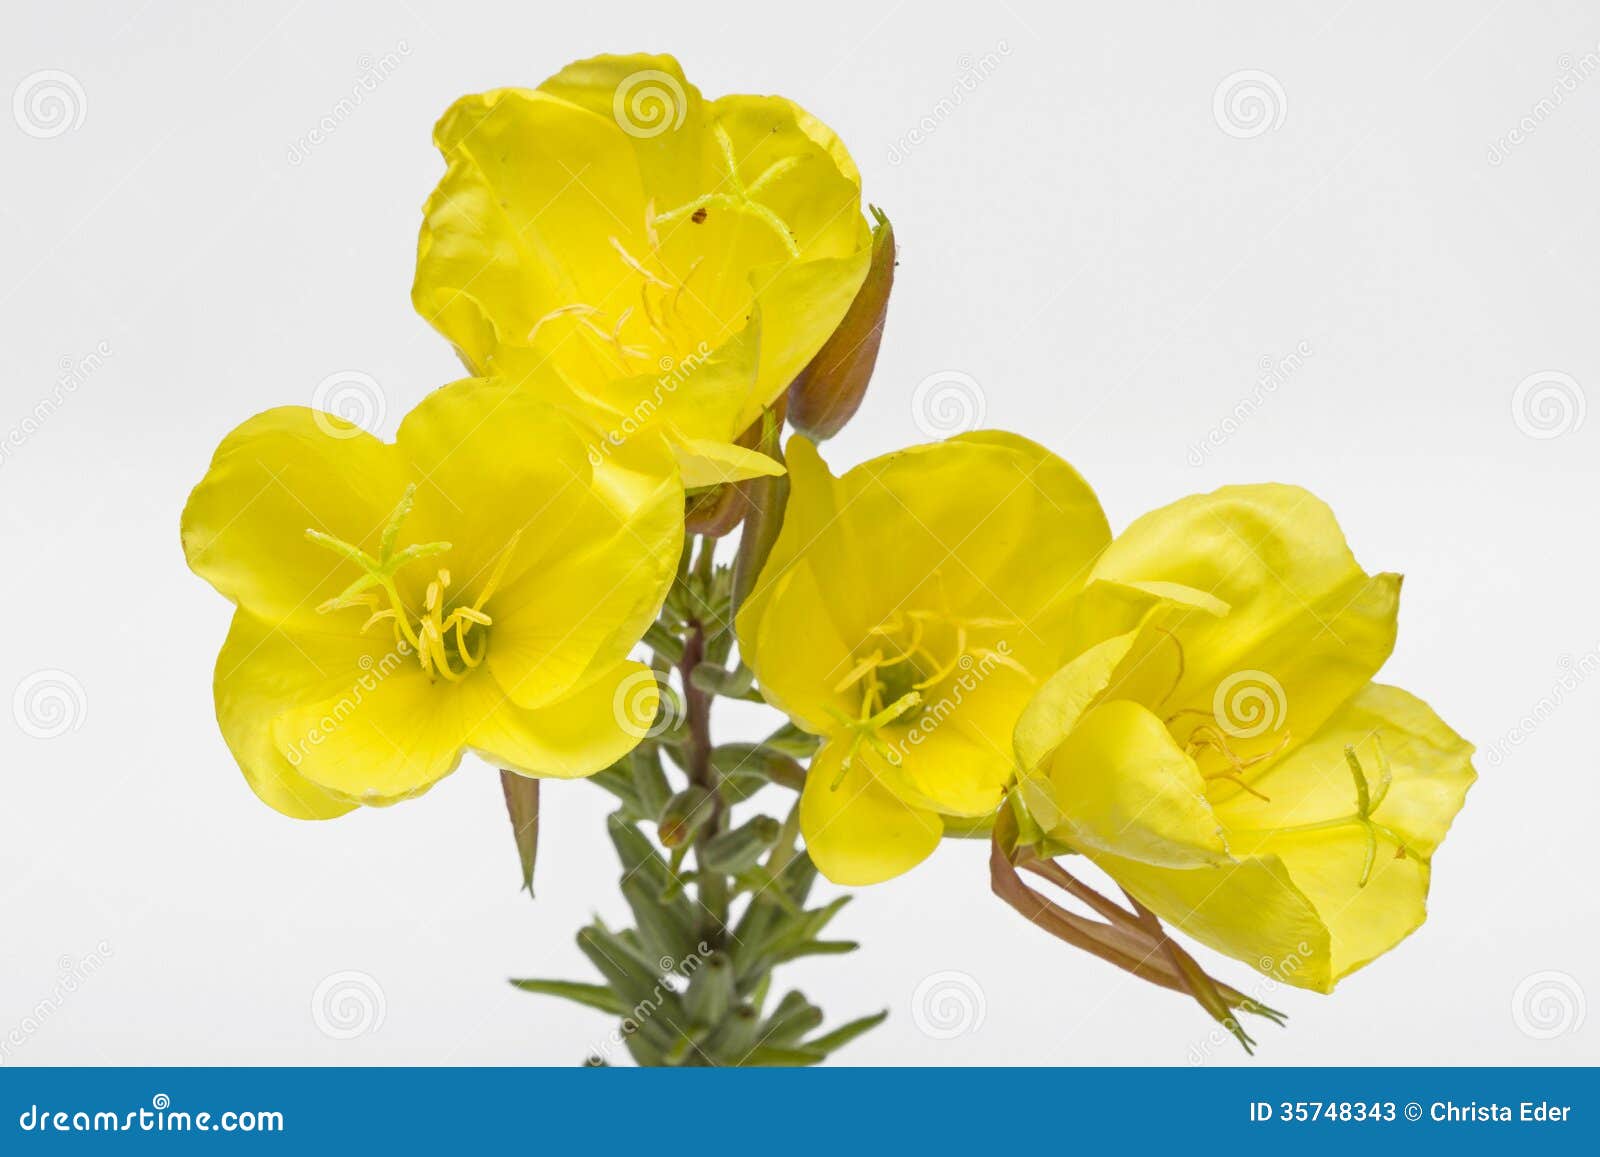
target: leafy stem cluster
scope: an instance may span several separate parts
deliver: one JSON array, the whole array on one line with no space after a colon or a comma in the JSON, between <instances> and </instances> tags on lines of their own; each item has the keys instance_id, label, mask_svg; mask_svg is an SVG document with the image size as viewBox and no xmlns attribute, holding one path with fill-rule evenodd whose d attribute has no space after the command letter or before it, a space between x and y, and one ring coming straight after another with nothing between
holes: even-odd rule
<instances>
[{"instance_id":1,"label":"leafy stem cluster","mask_svg":"<svg viewBox=\"0 0 1600 1157\"><path fill-rule=\"evenodd\" d=\"M662 691L660 708L647 736L627 757L592 778L620 804L606 824L621 865L620 889L634 919L633 927L610 928L598 919L578 932L577 945L601 976L600 983L521 978L511 983L524 990L569 999L619 1018L614 1036L638 1064L657 1066L814 1065L886 1017L883 1011L822 1032L824 1013L796 989L774 996L774 969L802 957L849 953L858 945L822 936L849 896L808 907L817 872L800 841L798 795L788 801L782 818L764 813L763 802L784 797L763 789L799 792L817 740L786 723L760 743L714 743L710 718L717 698L764 702L748 667L733 663L734 570L715 561L715 537L690 538L661 615L645 637ZM610 1055L597 1055L588 1063L610 1064Z\"/></svg>"}]
</instances>

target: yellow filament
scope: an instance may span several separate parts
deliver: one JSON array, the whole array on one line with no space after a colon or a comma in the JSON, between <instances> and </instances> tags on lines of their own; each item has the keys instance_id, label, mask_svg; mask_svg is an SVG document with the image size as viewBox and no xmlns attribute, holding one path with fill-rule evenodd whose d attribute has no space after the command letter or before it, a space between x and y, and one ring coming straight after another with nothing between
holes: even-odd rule
<instances>
[{"instance_id":1,"label":"yellow filament","mask_svg":"<svg viewBox=\"0 0 1600 1157\"><path fill-rule=\"evenodd\" d=\"M360 607L370 612L362 624L361 632L388 620L397 644L415 654L425 673L456 682L481 663L487 651L487 636L475 649L469 636L473 627L489 628L494 620L482 608L501 583L522 532L516 532L500 553L487 580L471 606L458 606L445 613L446 593L453 583L450 570L441 566L425 588L423 613L414 620L399 592L394 578L400 567L412 561L450 551L450 542L418 544L396 551L400 524L411 511L416 486L410 485L381 533L378 558L351 544L318 530L307 530L306 537L361 567L364 574L339 595L318 607L320 614ZM454 670L445 640L452 630L455 634L455 648L464 669ZM388 607L381 605L379 591L387 598Z\"/></svg>"}]
</instances>

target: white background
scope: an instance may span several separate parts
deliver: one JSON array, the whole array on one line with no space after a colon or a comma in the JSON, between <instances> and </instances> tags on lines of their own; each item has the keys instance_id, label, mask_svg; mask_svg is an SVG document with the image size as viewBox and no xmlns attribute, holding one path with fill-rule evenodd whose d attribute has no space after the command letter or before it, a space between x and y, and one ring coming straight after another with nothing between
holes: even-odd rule
<instances>
[{"instance_id":1,"label":"white background","mask_svg":"<svg viewBox=\"0 0 1600 1157\"><path fill-rule=\"evenodd\" d=\"M605 1017L507 987L509 975L590 977L571 936L593 911L621 917L601 792L585 783L548 787L538 902L522 897L496 776L473 760L422 801L320 825L288 821L255 801L228 756L211 715L210 673L231 609L183 566L177 514L222 434L260 408L311 401L318 382L344 369L372 375L386 400L380 432L459 367L407 302L419 208L443 168L428 139L434 118L461 93L539 81L569 60L601 51L671 50L703 92L777 91L799 100L840 131L896 227L903 254L876 384L854 425L827 449L840 466L922 439L911 398L919 381L945 370L972 376L992 425L1028 432L1071 459L1096 486L1116 527L1150 507L1231 481L1295 480L1332 502L1365 566L1407 574L1399 646L1383 678L1419 693L1480 748L1480 781L1436 860L1430 919L1418 935L1327 997L1277 990L1292 1027L1258 1032L1269 1063L1552 1063L1600 1061L1600 1011L1578 1022L1583 990L1600 997L1595 816L1600 815L1598 413L1579 423L1585 392L1599 405L1600 72L1535 111L1568 77L1600 62L1600 12L1580 2L1171 5L752 3L166 3L10 3L0 38L0 96L46 69L75 81L66 129L0 113L0 426L13 431L56 389L63 364L110 352L0 459L0 793L0 1034L4 1063L574 1063L605 1039ZM1236 1063L1198 1009L1049 940L989 896L982 845L959 844L905 878L861 893L836 927L865 943L859 954L793 966L790 977L839 1019L888 1006L892 1019L839 1056L850 1063ZM381 988L384 1017L350 1040L325 1035L311 1009L319 983L353 969ZM84 689L60 736L40 739L12 721L12 692L40 671L64 671ZM922 1031L912 997L927 976L949 970L971 978L948 1039ZM1270 73L1268 121L1253 125L1215 112L1217 86L1244 69ZM1194 450L1300 342L1312 353L1216 445ZM309 152L290 153L388 54L398 65ZM1566 408L1513 410L1519 382L1566 373ZM1550 970L1565 975L1514 1010L1519 984ZM1222 976L1260 992L1248 968L1203 954ZM89 955L100 965L64 996L57 985ZM722 724L722 739L760 733L753 714Z\"/></svg>"}]
</instances>

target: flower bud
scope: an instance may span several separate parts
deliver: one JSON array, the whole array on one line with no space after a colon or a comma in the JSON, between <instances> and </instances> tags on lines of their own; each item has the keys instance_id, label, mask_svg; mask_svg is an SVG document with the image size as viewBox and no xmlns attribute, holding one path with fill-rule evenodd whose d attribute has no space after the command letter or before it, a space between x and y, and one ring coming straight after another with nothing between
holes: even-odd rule
<instances>
[{"instance_id":1,"label":"flower bud","mask_svg":"<svg viewBox=\"0 0 1600 1157\"><path fill-rule=\"evenodd\" d=\"M702 787L692 786L671 796L661 811L658 823L658 837L665 847L676 848L688 841L711 817L713 812L711 793Z\"/></svg>"},{"instance_id":2,"label":"flower bud","mask_svg":"<svg viewBox=\"0 0 1600 1157\"><path fill-rule=\"evenodd\" d=\"M691 493L686 500L686 528L689 533L718 538L726 536L739 526L753 507L753 489L767 477L759 476L745 481L725 483ZM787 395L781 397L740 435L734 444L746 449L758 450L772 458L779 458L779 437L786 418L788 402Z\"/></svg>"},{"instance_id":3,"label":"flower bud","mask_svg":"<svg viewBox=\"0 0 1600 1157\"><path fill-rule=\"evenodd\" d=\"M875 368L894 277L896 254L892 225L876 206L871 210L877 221L869 270L848 311L826 342L790 386L790 424L816 442L837 434L857 411Z\"/></svg>"},{"instance_id":4,"label":"flower bud","mask_svg":"<svg viewBox=\"0 0 1600 1157\"><path fill-rule=\"evenodd\" d=\"M537 854L539 830L539 780L521 775L509 770L501 770L501 780L508 812L512 823L515 841L521 868L523 889L533 896L533 881Z\"/></svg>"}]
</instances>

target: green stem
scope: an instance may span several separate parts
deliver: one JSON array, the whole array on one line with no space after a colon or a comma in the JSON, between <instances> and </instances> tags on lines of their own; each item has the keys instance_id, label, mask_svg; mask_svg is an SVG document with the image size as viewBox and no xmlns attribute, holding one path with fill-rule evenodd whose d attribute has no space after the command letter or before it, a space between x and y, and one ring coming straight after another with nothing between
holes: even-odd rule
<instances>
[{"instance_id":1,"label":"green stem","mask_svg":"<svg viewBox=\"0 0 1600 1157\"><path fill-rule=\"evenodd\" d=\"M710 792L712 815L696 835L697 865L696 887L701 906L701 916L706 942L719 946L724 945L729 903L729 883L725 876L705 868L700 855L707 843L724 829L726 809L711 756L713 748L710 727L710 713L713 696L696 685L690 676L705 656L706 626L697 611L687 622L679 668L685 701L687 739L684 750L690 782ZM702 542L694 570L704 589L708 589L713 568L714 539L706 538Z\"/></svg>"}]
</instances>

